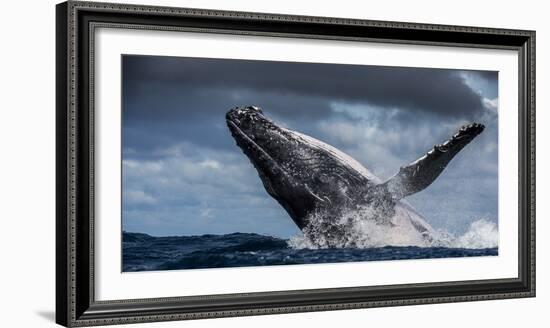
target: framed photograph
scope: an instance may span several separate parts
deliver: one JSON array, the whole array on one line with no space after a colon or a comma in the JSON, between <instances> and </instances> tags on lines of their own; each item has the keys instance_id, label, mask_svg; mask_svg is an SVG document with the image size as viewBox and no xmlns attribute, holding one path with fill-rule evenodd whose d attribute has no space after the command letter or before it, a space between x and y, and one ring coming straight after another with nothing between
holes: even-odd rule
<instances>
[{"instance_id":1,"label":"framed photograph","mask_svg":"<svg viewBox=\"0 0 550 328\"><path fill-rule=\"evenodd\" d=\"M535 31L361 20L71 1L57 5L57 205L56 322L65 326L84 326L497 299L535 297Z\"/></svg>"}]
</instances>

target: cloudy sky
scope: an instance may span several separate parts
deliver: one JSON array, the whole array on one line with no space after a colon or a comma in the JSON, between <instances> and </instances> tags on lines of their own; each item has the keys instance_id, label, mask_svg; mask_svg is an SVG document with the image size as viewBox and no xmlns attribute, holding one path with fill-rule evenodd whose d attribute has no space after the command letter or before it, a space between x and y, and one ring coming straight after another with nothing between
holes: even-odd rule
<instances>
[{"instance_id":1,"label":"cloudy sky","mask_svg":"<svg viewBox=\"0 0 550 328\"><path fill-rule=\"evenodd\" d=\"M498 72L350 65L123 55L123 230L160 236L251 232L287 237L300 233L281 206L268 195L251 163L236 145L225 124L225 112L234 106L259 105L268 117L288 128L307 134L330 144L349 154L383 180L397 172L400 166L410 163L450 137L461 125L475 121L486 125L485 131L455 157L438 179L427 189L406 199L435 227L457 234L464 232L471 222L481 219L497 222L498 106Z\"/></svg>"}]
</instances>

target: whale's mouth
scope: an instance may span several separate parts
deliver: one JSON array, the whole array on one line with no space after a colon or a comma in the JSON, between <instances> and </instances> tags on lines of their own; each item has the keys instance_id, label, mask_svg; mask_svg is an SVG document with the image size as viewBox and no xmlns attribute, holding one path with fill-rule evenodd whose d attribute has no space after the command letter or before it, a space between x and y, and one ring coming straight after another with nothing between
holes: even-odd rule
<instances>
[{"instance_id":1,"label":"whale's mouth","mask_svg":"<svg viewBox=\"0 0 550 328\"><path fill-rule=\"evenodd\" d=\"M268 162L272 165L276 165L280 167L273 157L242 130L236 123L229 119L227 119L227 124L229 128L234 139L236 140L237 144L250 159L256 164L257 161Z\"/></svg>"},{"instance_id":2,"label":"whale's mouth","mask_svg":"<svg viewBox=\"0 0 550 328\"><path fill-rule=\"evenodd\" d=\"M273 186L272 175L280 175L287 176L286 171L259 145L250 137L231 119L227 117L226 122L230 131L237 144L250 160L256 169L262 181L267 192L275 198L279 197L277 190L278 189ZM278 174L272 174L269 172L278 172Z\"/></svg>"},{"instance_id":3,"label":"whale's mouth","mask_svg":"<svg viewBox=\"0 0 550 328\"><path fill-rule=\"evenodd\" d=\"M237 144L250 159L254 162L260 161L264 162L269 162L269 164L277 164L276 160L254 139L257 139L254 130L258 130L264 133L270 130L266 124L273 124L261 114L263 114L260 108L255 106L248 106L243 108L238 107L231 110L226 114L226 122L231 133Z\"/></svg>"},{"instance_id":4,"label":"whale's mouth","mask_svg":"<svg viewBox=\"0 0 550 328\"><path fill-rule=\"evenodd\" d=\"M260 146L250 137L234 122L230 119L227 119L226 121L231 133L233 137L236 141L239 147L244 151L247 156L252 156L255 158L260 155L273 162L275 162L273 158Z\"/></svg>"}]
</instances>

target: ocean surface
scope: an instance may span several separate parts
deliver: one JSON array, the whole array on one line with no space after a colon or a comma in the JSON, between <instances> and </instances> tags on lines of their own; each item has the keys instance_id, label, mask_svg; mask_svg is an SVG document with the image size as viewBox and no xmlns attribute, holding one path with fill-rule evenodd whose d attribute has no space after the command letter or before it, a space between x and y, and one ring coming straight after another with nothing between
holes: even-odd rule
<instances>
[{"instance_id":1,"label":"ocean surface","mask_svg":"<svg viewBox=\"0 0 550 328\"><path fill-rule=\"evenodd\" d=\"M446 247L390 246L376 247L319 249L304 247L297 247L295 241L251 233L236 233L220 235L210 234L195 236L154 237L146 234L123 232L123 272L211 268L255 266L347 262L439 258L483 256L498 256L498 247Z\"/></svg>"}]
</instances>

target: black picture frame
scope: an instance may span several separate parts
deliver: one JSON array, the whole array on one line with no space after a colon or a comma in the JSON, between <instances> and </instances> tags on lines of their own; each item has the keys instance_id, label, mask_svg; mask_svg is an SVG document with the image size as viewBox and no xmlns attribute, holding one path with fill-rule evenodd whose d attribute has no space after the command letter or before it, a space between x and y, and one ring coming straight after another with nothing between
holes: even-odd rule
<instances>
[{"instance_id":1,"label":"black picture frame","mask_svg":"<svg viewBox=\"0 0 550 328\"><path fill-rule=\"evenodd\" d=\"M56 323L66 326L83 326L268 314L451 302L527 297L535 297L535 31L331 18L162 7L74 1L57 4L56 39L56 245ZM519 128L519 237L519 274L518 278L379 286L363 286L340 288L200 296L188 296L153 299L133 299L110 301L96 301L94 297L94 227L93 223L94 177L94 111L90 88L93 84L93 45L94 29L99 26L118 26L126 28L180 30L279 37L287 37L396 43L415 45L428 45L515 50L519 56Z\"/></svg>"}]
</instances>

